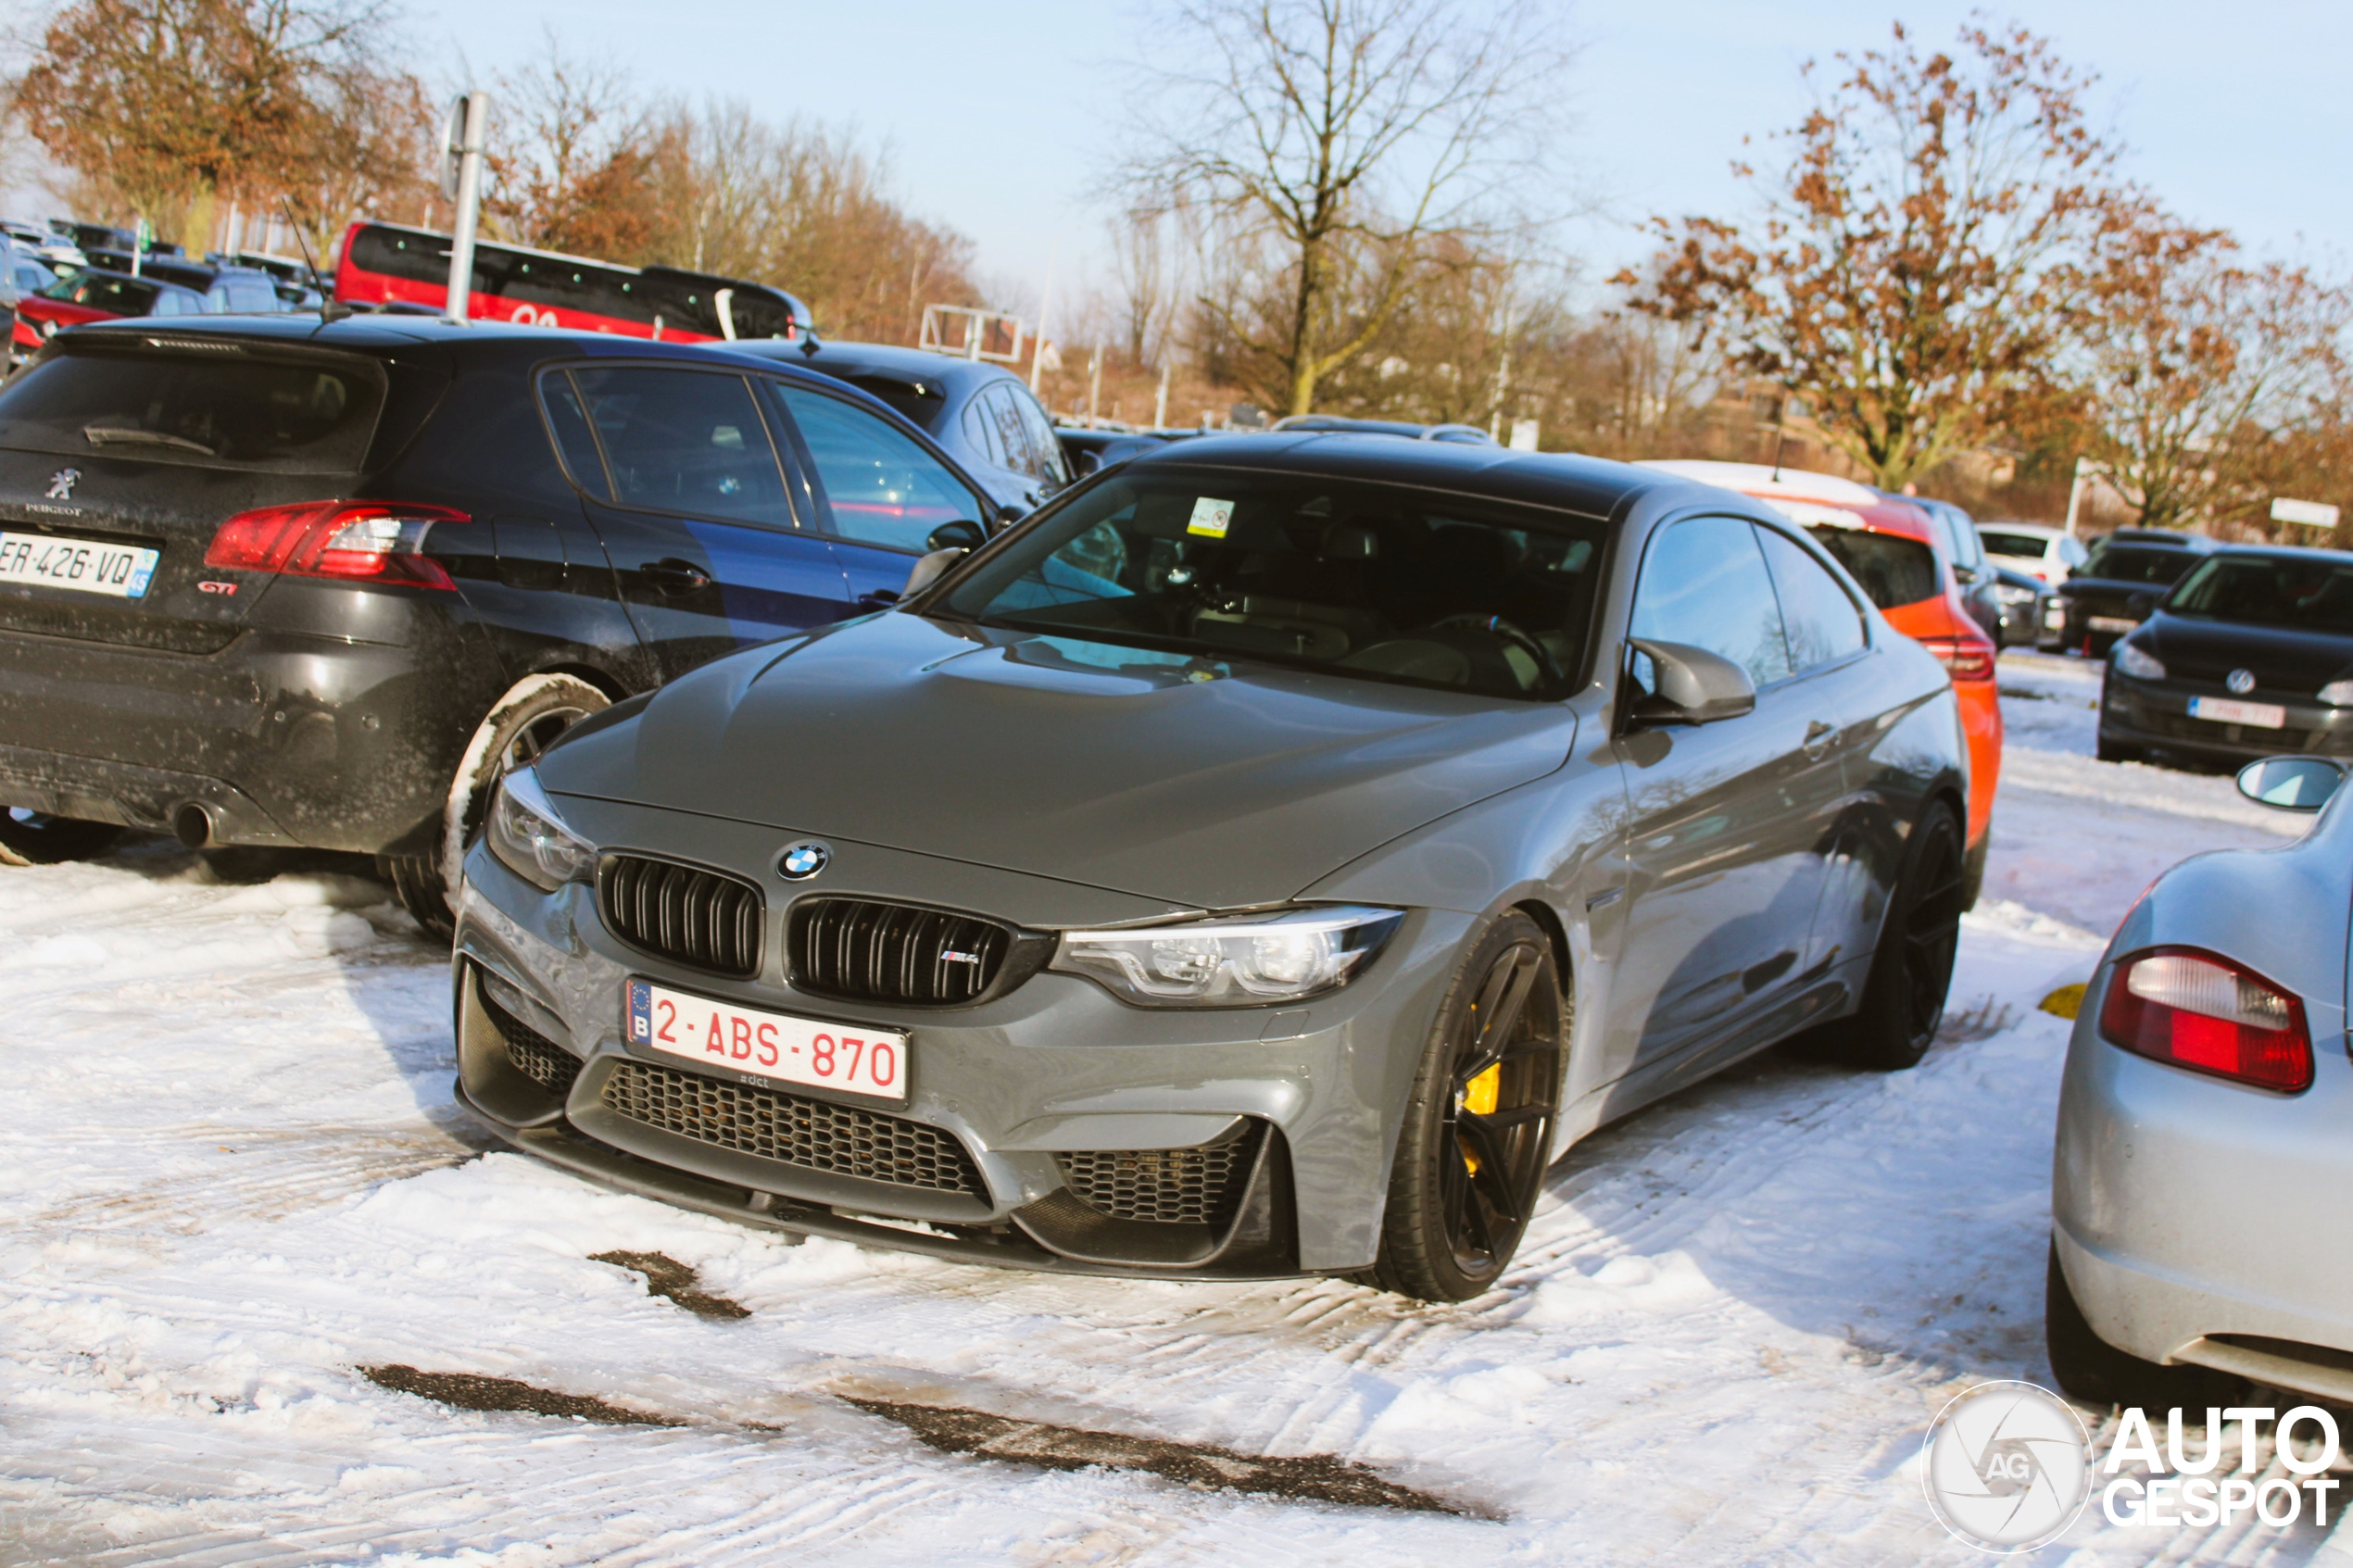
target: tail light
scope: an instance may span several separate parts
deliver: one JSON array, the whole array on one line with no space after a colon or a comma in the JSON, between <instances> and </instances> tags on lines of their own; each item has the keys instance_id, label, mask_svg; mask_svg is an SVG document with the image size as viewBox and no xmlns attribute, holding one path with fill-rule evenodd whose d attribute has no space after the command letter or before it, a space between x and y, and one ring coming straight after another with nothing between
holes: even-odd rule
<instances>
[{"instance_id":1,"label":"tail light","mask_svg":"<svg viewBox=\"0 0 2353 1568\"><path fill-rule=\"evenodd\" d=\"M1944 665L1953 681L1985 681L1994 679L1995 671L1995 651L1993 643L1980 636L1929 636L1917 639Z\"/></svg>"},{"instance_id":2,"label":"tail light","mask_svg":"<svg viewBox=\"0 0 2353 1568\"><path fill-rule=\"evenodd\" d=\"M2292 1094L2308 1089L2313 1079L2313 1057L2301 1000L2238 963L2216 954L2188 947L2158 947L2120 961L2112 976L2099 1019L2100 1033L2119 1047L2156 1060L2271 1090Z\"/></svg>"},{"instance_id":3,"label":"tail light","mask_svg":"<svg viewBox=\"0 0 2353 1568\"><path fill-rule=\"evenodd\" d=\"M233 516L220 527L205 556L206 567L455 589L455 584L441 564L422 553L427 535L435 523L471 521L469 514L443 508L375 502L315 501L259 508Z\"/></svg>"}]
</instances>

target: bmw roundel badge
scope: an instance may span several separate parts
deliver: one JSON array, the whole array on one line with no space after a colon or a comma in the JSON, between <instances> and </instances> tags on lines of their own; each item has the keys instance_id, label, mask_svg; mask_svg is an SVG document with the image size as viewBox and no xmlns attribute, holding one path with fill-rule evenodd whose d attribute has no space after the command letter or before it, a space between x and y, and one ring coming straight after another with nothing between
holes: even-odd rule
<instances>
[{"instance_id":1,"label":"bmw roundel badge","mask_svg":"<svg viewBox=\"0 0 2353 1568\"><path fill-rule=\"evenodd\" d=\"M832 854L827 845L817 841L803 841L788 847L780 858L778 869L781 875L787 880L805 880L818 874L829 862Z\"/></svg>"}]
</instances>

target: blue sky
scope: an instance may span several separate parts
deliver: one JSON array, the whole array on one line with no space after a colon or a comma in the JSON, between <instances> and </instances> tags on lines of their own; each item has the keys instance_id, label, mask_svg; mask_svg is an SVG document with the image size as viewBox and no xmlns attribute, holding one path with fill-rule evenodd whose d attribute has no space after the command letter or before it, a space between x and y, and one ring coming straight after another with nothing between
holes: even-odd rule
<instances>
[{"instance_id":1,"label":"blue sky","mask_svg":"<svg viewBox=\"0 0 2353 1568\"><path fill-rule=\"evenodd\" d=\"M551 24L569 51L627 64L648 88L741 97L771 118L800 113L854 126L890 150L898 191L916 212L957 228L977 242L983 276L1033 297L1055 252L1064 285L1101 279L1101 208L1088 198L1120 113L1118 64L1139 51L1144 9L1103 0L898 0L892 4L820 4L808 0L570 0L557 6L480 0L410 0L408 29L431 60L465 60L481 75L534 55ZM2353 119L2342 107L2342 69L2353 53L2353 3L2185 4L2179 0L2040 0L2023 17L2072 60L2100 71L2099 107L2132 150L2129 170L2186 215L2233 228L2252 250L2353 267ZM1726 169L1743 137L1792 124L1807 104L1801 62L1881 43L1899 14L1928 42L1948 40L1971 6L1831 0L1777 6L1723 0L1616 0L1566 11L1567 32L1584 48L1565 84L1578 124L1561 160L1600 210L1562 233L1597 277L1643 250L1630 225L1652 211L1727 210L1741 197Z\"/></svg>"}]
</instances>

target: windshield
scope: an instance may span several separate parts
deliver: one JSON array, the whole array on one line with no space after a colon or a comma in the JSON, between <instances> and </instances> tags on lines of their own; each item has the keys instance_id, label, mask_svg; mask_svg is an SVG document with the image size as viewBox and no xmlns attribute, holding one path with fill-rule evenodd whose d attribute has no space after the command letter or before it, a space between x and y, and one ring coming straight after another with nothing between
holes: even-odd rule
<instances>
[{"instance_id":1,"label":"windshield","mask_svg":"<svg viewBox=\"0 0 2353 1568\"><path fill-rule=\"evenodd\" d=\"M1095 487L1021 533L946 597L945 611L1006 629L1065 634L1210 658L1246 657L1369 679L1527 699L1547 699L1569 690L1582 663L1604 533L1597 521L1404 487L1239 470L1189 470L1123 475Z\"/></svg>"},{"instance_id":2,"label":"windshield","mask_svg":"<svg viewBox=\"0 0 2353 1568\"><path fill-rule=\"evenodd\" d=\"M2046 555L2049 541L2037 536L1981 530L1981 536L1987 551L1995 556L2041 559Z\"/></svg>"},{"instance_id":3,"label":"windshield","mask_svg":"<svg viewBox=\"0 0 2353 1568\"><path fill-rule=\"evenodd\" d=\"M2169 585L2177 581L2189 567L2202 558L2185 550L2103 545L2095 548L2079 574L2086 578L2133 583Z\"/></svg>"},{"instance_id":4,"label":"windshield","mask_svg":"<svg viewBox=\"0 0 2353 1568\"><path fill-rule=\"evenodd\" d=\"M2230 556L2207 558L2163 603L2167 613L2262 625L2286 627L2353 635L2353 556L2324 558Z\"/></svg>"},{"instance_id":5,"label":"windshield","mask_svg":"<svg viewBox=\"0 0 2353 1568\"><path fill-rule=\"evenodd\" d=\"M1900 535L1822 524L1808 529L1814 537L1855 579L1876 607L1884 610L1938 596L1939 580L1933 551L1926 543Z\"/></svg>"}]
</instances>

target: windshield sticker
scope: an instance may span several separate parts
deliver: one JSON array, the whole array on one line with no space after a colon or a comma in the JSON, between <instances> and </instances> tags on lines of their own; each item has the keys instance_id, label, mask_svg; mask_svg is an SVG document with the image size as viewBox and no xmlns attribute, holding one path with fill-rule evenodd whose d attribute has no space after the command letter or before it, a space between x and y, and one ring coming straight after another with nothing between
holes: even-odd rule
<instances>
[{"instance_id":1,"label":"windshield sticker","mask_svg":"<svg viewBox=\"0 0 2353 1568\"><path fill-rule=\"evenodd\" d=\"M1188 533L1223 540L1226 536L1236 504L1232 501L1202 497L1196 500L1188 526Z\"/></svg>"}]
</instances>

